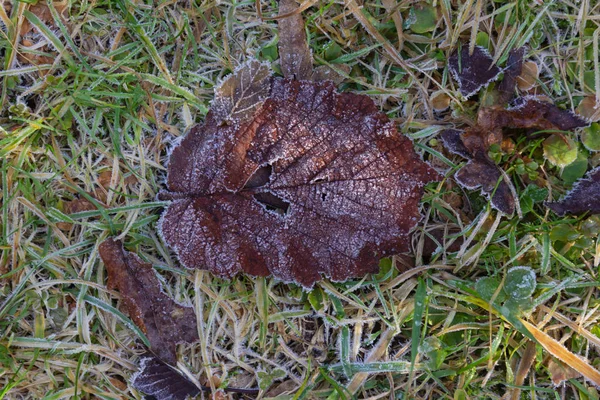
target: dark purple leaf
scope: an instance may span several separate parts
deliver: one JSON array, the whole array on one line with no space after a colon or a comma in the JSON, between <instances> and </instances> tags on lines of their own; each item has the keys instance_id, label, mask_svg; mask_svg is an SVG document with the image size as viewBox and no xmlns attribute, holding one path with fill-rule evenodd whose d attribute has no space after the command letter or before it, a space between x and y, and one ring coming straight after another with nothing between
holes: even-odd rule
<instances>
[{"instance_id":1,"label":"dark purple leaf","mask_svg":"<svg viewBox=\"0 0 600 400\"><path fill-rule=\"evenodd\" d=\"M132 386L136 389L159 400L185 400L199 395L202 390L174 369L154 356L148 354L147 357L142 358L140 364L140 368L132 378Z\"/></svg>"},{"instance_id":2,"label":"dark purple leaf","mask_svg":"<svg viewBox=\"0 0 600 400\"><path fill-rule=\"evenodd\" d=\"M175 250L184 266L209 270L218 275L228 277L242 271L255 275L273 275L279 279L311 287L323 274L337 281L377 271L379 257L408 250L409 233L420 217L418 207L424 184L438 178L437 172L419 159L410 140L398 133L394 125L368 97L349 93L337 93L332 82L316 83L271 77L268 95L253 114L227 125L219 124L211 110L203 125L195 127L172 152L168 172L168 191L161 194L160 198L174 200L161 219L160 229L165 241ZM238 70L230 79L245 87L250 85Z\"/></svg>"},{"instance_id":3,"label":"dark purple leaf","mask_svg":"<svg viewBox=\"0 0 600 400\"><path fill-rule=\"evenodd\" d=\"M578 215L586 213L596 214L600 214L600 167L590 171L582 178L575 183L573 188L562 200L554 202L547 203L547 206L559 215L571 214Z\"/></svg>"},{"instance_id":4,"label":"dark purple leaf","mask_svg":"<svg viewBox=\"0 0 600 400\"><path fill-rule=\"evenodd\" d=\"M502 81L498 86L498 90L500 93L499 103L504 104L508 103L515 93L517 78L521 75L523 63L523 59L525 51L524 46L510 51L509 56Z\"/></svg>"},{"instance_id":5,"label":"dark purple leaf","mask_svg":"<svg viewBox=\"0 0 600 400\"><path fill-rule=\"evenodd\" d=\"M501 69L493 63L493 59L490 55L487 50L479 46L475 46L472 54L469 54L469 46L463 46L460 52L457 51L450 56L449 61L449 69L459 85L460 92L467 98L473 95L483 87L497 78L501 71Z\"/></svg>"}]
</instances>

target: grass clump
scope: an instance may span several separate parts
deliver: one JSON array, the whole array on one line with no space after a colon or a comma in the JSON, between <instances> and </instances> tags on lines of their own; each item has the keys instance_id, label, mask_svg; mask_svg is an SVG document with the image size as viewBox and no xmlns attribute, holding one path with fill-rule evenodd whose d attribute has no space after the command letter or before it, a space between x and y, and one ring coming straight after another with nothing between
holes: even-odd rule
<instances>
[{"instance_id":1,"label":"grass clump","mask_svg":"<svg viewBox=\"0 0 600 400\"><path fill-rule=\"evenodd\" d=\"M253 1L166 2L156 5L123 1L71 2L4 2L0 12L1 107L0 118L0 399L141 398L128 382L145 347L130 319L118 310L119 294L105 288L106 274L98 256L98 244L112 234L124 239L127 247L155 266L170 297L193 304L199 317L200 343L180 347L180 367L209 387L261 387L261 398L451 398L598 398L597 388L569 369L568 362L535 342L519 318L525 319L599 369L600 315L598 311L599 217L558 217L544 208L543 201L558 198L571 187L574 176L600 164L597 152L574 136L569 138L584 156L582 172L556 166L544 158L543 137L527 141L517 135L493 151L492 158L509 174L521 201L522 218L498 215L478 193L461 190L450 178L462 160L445 153L437 136L444 128L474 120L478 106L491 97L491 88L468 100L462 98L446 67L447 57L460 45L484 45L502 67L511 48L528 44L527 58L538 65L539 75L527 93L546 96L567 109L579 109L599 97L598 4L475 1L422 3L312 1L303 13L314 59L345 77L339 89L371 95L432 164L451 168L445 181L428 187L412 255L382 260L380 274L344 283L320 282L312 292L268 279L239 276L228 282L201 271L181 271L174 256L157 237L155 227L164 205L155 198L163 186L168 147L206 114L216 84L249 56L276 62L277 52L276 2L261 1L262 21ZM532 297L513 301L504 289L516 266L529 266L536 277ZM431 258L423 252L427 240L436 239L438 250ZM430 104L433 96L448 96L442 108Z\"/></svg>"}]
</instances>

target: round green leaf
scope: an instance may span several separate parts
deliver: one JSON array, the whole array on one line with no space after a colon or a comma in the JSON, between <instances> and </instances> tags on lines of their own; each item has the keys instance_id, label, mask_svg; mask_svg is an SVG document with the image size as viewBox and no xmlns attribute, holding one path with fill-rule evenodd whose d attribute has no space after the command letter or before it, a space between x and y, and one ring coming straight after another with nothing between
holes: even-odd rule
<instances>
[{"instance_id":1,"label":"round green leaf","mask_svg":"<svg viewBox=\"0 0 600 400\"><path fill-rule=\"evenodd\" d=\"M586 150L579 152L575 161L565 167L561 173L561 177L566 184L572 184L576 181L584 176L588 168L588 155Z\"/></svg>"},{"instance_id":2,"label":"round green leaf","mask_svg":"<svg viewBox=\"0 0 600 400\"><path fill-rule=\"evenodd\" d=\"M552 164L559 167L564 167L576 160L578 152L576 143L570 138L564 135L553 134L543 142L544 157Z\"/></svg>"},{"instance_id":3,"label":"round green leaf","mask_svg":"<svg viewBox=\"0 0 600 400\"><path fill-rule=\"evenodd\" d=\"M419 3L410 8L408 16L405 21L404 28L410 28L414 33L421 34L433 31L437 22L437 15L435 8L426 3Z\"/></svg>"},{"instance_id":4,"label":"round green leaf","mask_svg":"<svg viewBox=\"0 0 600 400\"><path fill-rule=\"evenodd\" d=\"M491 300L495 292L500 285L499 279L495 277L485 277L478 279L475 285L475 289L477 293L481 296L481 298L487 301ZM500 303L506 299L506 294L500 291L494 301Z\"/></svg>"},{"instance_id":5,"label":"round green leaf","mask_svg":"<svg viewBox=\"0 0 600 400\"><path fill-rule=\"evenodd\" d=\"M504 289L509 298L517 300L521 299L525 299L531 296L535 290L536 286L536 274L529 266L516 266L508 270L505 280Z\"/></svg>"},{"instance_id":6,"label":"round green leaf","mask_svg":"<svg viewBox=\"0 0 600 400\"><path fill-rule=\"evenodd\" d=\"M583 130L581 134L581 140L585 147L591 151L600 151L600 124L596 122Z\"/></svg>"}]
</instances>

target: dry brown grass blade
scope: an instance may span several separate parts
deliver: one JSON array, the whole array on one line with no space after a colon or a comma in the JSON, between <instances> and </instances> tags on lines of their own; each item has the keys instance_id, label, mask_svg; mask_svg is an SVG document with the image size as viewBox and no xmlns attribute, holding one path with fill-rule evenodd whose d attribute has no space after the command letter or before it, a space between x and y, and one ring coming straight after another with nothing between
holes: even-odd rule
<instances>
[{"instance_id":1,"label":"dry brown grass blade","mask_svg":"<svg viewBox=\"0 0 600 400\"><path fill-rule=\"evenodd\" d=\"M570 351L560 343L532 324L522 319L521 320L522 323L526 328L541 345L545 350L568 366L577 371L597 386L600 386L600 372L594 368L588 363Z\"/></svg>"},{"instance_id":2,"label":"dry brown grass blade","mask_svg":"<svg viewBox=\"0 0 600 400\"><path fill-rule=\"evenodd\" d=\"M529 342L523 353L514 382L515 386L522 386L535 360L536 352L536 346L534 342ZM517 387L512 390L511 396L511 400L519 400L520 398L521 389Z\"/></svg>"}]
</instances>

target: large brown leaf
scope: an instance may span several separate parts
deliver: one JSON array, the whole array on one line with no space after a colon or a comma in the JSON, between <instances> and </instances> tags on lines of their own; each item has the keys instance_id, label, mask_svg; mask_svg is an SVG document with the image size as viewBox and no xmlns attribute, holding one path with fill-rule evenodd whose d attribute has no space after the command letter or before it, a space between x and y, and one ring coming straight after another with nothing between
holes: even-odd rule
<instances>
[{"instance_id":1,"label":"large brown leaf","mask_svg":"<svg viewBox=\"0 0 600 400\"><path fill-rule=\"evenodd\" d=\"M132 320L146 335L150 343L150 348L156 355L169 364L176 364L176 344L182 342L193 342L198 340L196 317L192 308L178 305L162 291L160 283L151 265L142 261L137 255L124 251L120 241L109 238L100 245L99 250L102 259L108 272L108 288L118 288L126 308Z\"/></svg>"},{"instance_id":2,"label":"large brown leaf","mask_svg":"<svg viewBox=\"0 0 600 400\"><path fill-rule=\"evenodd\" d=\"M418 207L424 184L435 179L438 175L414 153L411 141L398 133L393 124L368 97L349 93L338 94L331 82L318 83L270 77L267 87L270 93L251 117L223 125L211 110L203 124L194 128L171 153L166 191L159 198L173 200L161 219L160 230L165 240L176 252L185 267L207 269L219 275L228 277L242 271L255 275L272 275L284 281L297 282L308 288L324 274L337 281L377 271L379 257L408 250L408 234L420 217ZM253 83L245 81L243 70L256 68L258 62L251 62L224 82L236 81L247 88Z\"/></svg>"}]
</instances>

